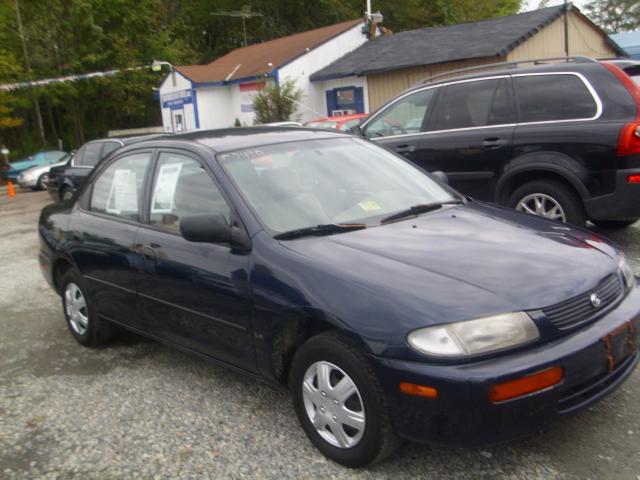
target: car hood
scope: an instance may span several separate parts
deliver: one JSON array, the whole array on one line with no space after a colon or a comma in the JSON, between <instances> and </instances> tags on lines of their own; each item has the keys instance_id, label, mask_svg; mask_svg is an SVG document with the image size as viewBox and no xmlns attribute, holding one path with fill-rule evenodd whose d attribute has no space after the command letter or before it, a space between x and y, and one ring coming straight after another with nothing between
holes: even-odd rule
<instances>
[{"instance_id":1,"label":"car hood","mask_svg":"<svg viewBox=\"0 0 640 480\"><path fill-rule=\"evenodd\" d=\"M336 279L347 279L340 288L344 289L355 283L365 287L360 291L373 293L425 313L433 323L448 322L509 311L537 309L552 305L593 288L606 276L617 271L617 249L607 241L587 231L499 207L473 202L468 205L445 207L437 211L394 223L347 233L281 242L288 248L302 255L319 266L336 271Z\"/></svg>"}]
</instances>

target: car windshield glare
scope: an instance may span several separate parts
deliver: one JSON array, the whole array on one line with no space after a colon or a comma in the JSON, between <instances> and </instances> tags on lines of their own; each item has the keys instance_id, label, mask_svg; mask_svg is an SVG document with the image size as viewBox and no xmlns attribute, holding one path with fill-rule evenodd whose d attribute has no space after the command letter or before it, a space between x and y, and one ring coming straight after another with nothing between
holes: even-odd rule
<instances>
[{"instance_id":1,"label":"car windshield glare","mask_svg":"<svg viewBox=\"0 0 640 480\"><path fill-rule=\"evenodd\" d=\"M416 205L446 203L456 199L451 193L423 172L391 153L364 140L352 138L343 138L279 144L219 154L218 160L263 224L274 234L326 224L377 223L383 218Z\"/></svg>"}]
</instances>

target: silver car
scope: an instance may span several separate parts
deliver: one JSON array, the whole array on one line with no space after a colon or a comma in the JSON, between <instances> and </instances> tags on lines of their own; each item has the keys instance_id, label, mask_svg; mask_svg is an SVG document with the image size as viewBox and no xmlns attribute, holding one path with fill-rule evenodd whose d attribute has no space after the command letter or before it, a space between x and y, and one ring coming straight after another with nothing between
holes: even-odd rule
<instances>
[{"instance_id":1,"label":"silver car","mask_svg":"<svg viewBox=\"0 0 640 480\"><path fill-rule=\"evenodd\" d=\"M18 176L17 181L18 185L23 188L30 188L34 190L42 190L46 189L48 180L49 172L51 168L66 164L73 156L74 152L68 153L62 157L57 162L50 164L35 166L25 170Z\"/></svg>"}]
</instances>

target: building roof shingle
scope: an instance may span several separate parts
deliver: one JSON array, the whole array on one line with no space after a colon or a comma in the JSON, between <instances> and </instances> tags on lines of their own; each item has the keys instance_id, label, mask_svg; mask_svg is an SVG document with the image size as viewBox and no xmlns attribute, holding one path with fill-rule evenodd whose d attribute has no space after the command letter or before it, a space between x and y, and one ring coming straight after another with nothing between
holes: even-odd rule
<instances>
[{"instance_id":1,"label":"building roof shingle","mask_svg":"<svg viewBox=\"0 0 640 480\"><path fill-rule=\"evenodd\" d=\"M269 73L274 68L281 67L314 48L358 25L363 20L357 19L332 25L287 36L237 49L232 51L208 64L200 65L179 66L175 67L177 71L195 83L213 83L255 77ZM267 64L272 62L273 68Z\"/></svg>"},{"instance_id":2,"label":"building roof shingle","mask_svg":"<svg viewBox=\"0 0 640 480\"><path fill-rule=\"evenodd\" d=\"M452 61L505 55L532 36L560 17L564 11L564 6L556 6L519 14L476 22L412 30L378 38L365 44L311 75L312 81L356 75L365 75L417 66L451 62Z\"/></svg>"}]
</instances>

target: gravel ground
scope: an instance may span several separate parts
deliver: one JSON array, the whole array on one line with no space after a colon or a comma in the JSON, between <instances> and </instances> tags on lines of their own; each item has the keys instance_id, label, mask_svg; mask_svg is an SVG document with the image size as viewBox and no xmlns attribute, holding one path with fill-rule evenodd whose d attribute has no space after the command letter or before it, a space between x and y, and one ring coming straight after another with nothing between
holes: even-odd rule
<instances>
[{"instance_id":1,"label":"gravel ground","mask_svg":"<svg viewBox=\"0 0 640 480\"><path fill-rule=\"evenodd\" d=\"M391 460L365 471L348 470L329 461L316 452L299 427L287 395L234 372L218 367L133 335L125 335L115 343L101 349L87 349L76 343L66 329L59 300L42 278L37 263L38 240L35 227L40 209L49 201L46 193L21 192L10 200L0 188L0 333L0 478L291 478L391 478L424 477L443 479L640 479L640 369L614 394L588 410L557 423L548 430L522 441L484 449L447 449L405 444ZM640 272L640 223L623 232L607 232L623 246Z\"/></svg>"}]
</instances>

